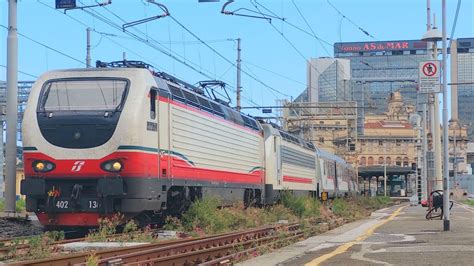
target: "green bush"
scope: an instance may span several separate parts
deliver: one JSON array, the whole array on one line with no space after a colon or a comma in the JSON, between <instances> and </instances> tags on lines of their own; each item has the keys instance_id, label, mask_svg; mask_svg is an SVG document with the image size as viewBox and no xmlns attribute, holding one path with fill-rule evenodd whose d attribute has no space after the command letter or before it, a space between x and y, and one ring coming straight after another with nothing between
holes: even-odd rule
<instances>
[{"instance_id":1,"label":"green bush","mask_svg":"<svg viewBox=\"0 0 474 266\"><path fill-rule=\"evenodd\" d=\"M346 200L338 198L337 198L333 200L332 205L332 211L335 215L343 217L347 217L351 216L349 202Z\"/></svg>"},{"instance_id":2,"label":"green bush","mask_svg":"<svg viewBox=\"0 0 474 266\"><path fill-rule=\"evenodd\" d=\"M282 204L287 208L293 211L294 214L300 217L318 217L320 214L320 203L317 199L309 197L297 197L292 194L288 192L284 192L282 195Z\"/></svg>"},{"instance_id":3,"label":"green bush","mask_svg":"<svg viewBox=\"0 0 474 266\"><path fill-rule=\"evenodd\" d=\"M355 198L355 201L361 206L367 209L374 210L379 209L385 207L391 203L391 201L390 197L381 196L373 197L368 197L360 196Z\"/></svg>"},{"instance_id":4,"label":"green bush","mask_svg":"<svg viewBox=\"0 0 474 266\"><path fill-rule=\"evenodd\" d=\"M220 208L220 203L218 199L214 198L206 198L192 203L188 210L182 216L180 220L174 217L168 217L166 221L165 228L175 230L183 230L198 235L203 233L210 234L233 231L256 227L274 223L279 220L298 221L297 217L293 213L293 211L281 205L276 205L265 208L255 208L253 207L245 208L243 204L238 204L224 208ZM310 213L316 213L315 209L310 209Z\"/></svg>"},{"instance_id":5,"label":"green bush","mask_svg":"<svg viewBox=\"0 0 474 266\"><path fill-rule=\"evenodd\" d=\"M26 204L24 199L20 199L16 201L16 211L19 212L24 212L26 209ZM0 211L4 211L5 209L5 202L4 200L0 200Z\"/></svg>"},{"instance_id":6,"label":"green bush","mask_svg":"<svg viewBox=\"0 0 474 266\"><path fill-rule=\"evenodd\" d=\"M227 226L228 220L223 216L218 214L219 201L214 198L206 198L206 199L195 201L183 215L182 218L183 225L186 229L190 231L194 229L198 229L202 230L207 233L213 233L222 232Z\"/></svg>"},{"instance_id":7,"label":"green bush","mask_svg":"<svg viewBox=\"0 0 474 266\"><path fill-rule=\"evenodd\" d=\"M19 212L25 212L26 210L26 204L25 199L20 199L16 201L16 211Z\"/></svg>"}]
</instances>

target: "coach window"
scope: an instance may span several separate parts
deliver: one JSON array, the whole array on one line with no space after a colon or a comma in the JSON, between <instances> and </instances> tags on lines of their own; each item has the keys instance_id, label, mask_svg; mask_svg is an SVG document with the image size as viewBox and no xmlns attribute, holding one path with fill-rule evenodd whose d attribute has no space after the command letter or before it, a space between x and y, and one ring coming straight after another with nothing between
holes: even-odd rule
<instances>
[{"instance_id":1,"label":"coach window","mask_svg":"<svg viewBox=\"0 0 474 266\"><path fill-rule=\"evenodd\" d=\"M155 119L156 117L156 102L157 92L156 88L152 88L150 91L150 119Z\"/></svg>"}]
</instances>

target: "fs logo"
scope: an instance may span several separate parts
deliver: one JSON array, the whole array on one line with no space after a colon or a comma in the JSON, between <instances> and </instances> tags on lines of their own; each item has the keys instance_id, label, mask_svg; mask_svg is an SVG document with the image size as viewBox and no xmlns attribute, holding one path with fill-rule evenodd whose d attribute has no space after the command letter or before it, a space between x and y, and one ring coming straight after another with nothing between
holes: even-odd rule
<instances>
[{"instance_id":1,"label":"fs logo","mask_svg":"<svg viewBox=\"0 0 474 266\"><path fill-rule=\"evenodd\" d=\"M79 172L82 168L83 165L84 167L85 161L75 161L71 169L72 172Z\"/></svg>"}]
</instances>

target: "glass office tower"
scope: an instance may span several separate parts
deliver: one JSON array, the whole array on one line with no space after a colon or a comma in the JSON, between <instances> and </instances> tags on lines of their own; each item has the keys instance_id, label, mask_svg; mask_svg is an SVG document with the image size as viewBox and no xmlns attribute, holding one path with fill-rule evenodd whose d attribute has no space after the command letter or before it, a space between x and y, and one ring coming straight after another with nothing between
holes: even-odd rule
<instances>
[{"instance_id":1,"label":"glass office tower","mask_svg":"<svg viewBox=\"0 0 474 266\"><path fill-rule=\"evenodd\" d=\"M457 119L462 125L466 125L468 128L468 136L472 142L474 139L474 113L473 109L474 97L474 38L460 38L453 41L451 45L451 82L452 98L451 96L452 119Z\"/></svg>"},{"instance_id":2,"label":"glass office tower","mask_svg":"<svg viewBox=\"0 0 474 266\"><path fill-rule=\"evenodd\" d=\"M382 114L387 111L388 101L391 92L400 91L406 103L415 105L421 111L422 104L426 102L426 97L417 93L418 73L419 62L424 61L429 59L429 55L426 42L414 40L407 40L405 41L356 42L338 43L334 43L334 57L339 58L350 59L351 79L352 77L351 86L352 99L358 102L358 107L362 106L366 108L359 109L361 123L366 113Z\"/></svg>"}]
</instances>

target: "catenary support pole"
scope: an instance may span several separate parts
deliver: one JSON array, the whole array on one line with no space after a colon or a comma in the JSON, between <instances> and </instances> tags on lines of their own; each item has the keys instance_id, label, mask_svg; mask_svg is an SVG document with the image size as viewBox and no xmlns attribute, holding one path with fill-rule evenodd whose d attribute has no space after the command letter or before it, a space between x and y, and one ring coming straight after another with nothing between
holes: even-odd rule
<instances>
[{"instance_id":1,"label":"catenary support pole","mask_svg":"<svg viewBox=\"0 0 474 266\"><path fill-rule=\"evenodd\" d=\"M241 39L239 38L237 38L237 90L236 101L237 111L240 111L241 107L241 93L242 89L241 84Z\"/></svg>"},{"instance_id":2,"label":"catenary support pole","mask_svg":"<svg viewBox=\"0 0 474 266\"><path fill-rule=\"evenodd\" d=\"M383 160L385 160L384 163L385 161L384 166L384 196L387 196L387 175L386 166L387 168L386 162L386 158Z\"/></svg>"},{"instance_id":3,"label":"catenary support pole","mask_svg":"<svg viewBox=\"0 0 474 266\"><path fill-rule=\"evenodd\" d=\"M4 130L4 114L2 113L0 113L0 195L0 199L4 199L4 195L1 192L2 191L4 191L5 182L4 169L4 136L3 138Z\"/></svg>"},{"instance_id":4,"label":"catenary support pole","mask_svg":"<svg viewBox=\"0 0 474 266\"><path fill-rule=\"evenodd\" d=\"M18 83L18 48L17 25L17 0L8 0L8 25L7 48L7 89L6 132L6 168L5 191L5 212L10 213L15 213L16 209L16 171L17 149L17 105Z\"/></svg>"},{"instance_id":5,"label":"catenary support pole","mask_svg":"<svg viewBox=\"0 0 474 266\"><path fill-rule=\"evenodd\" d=\"M87 36L86 53L86 67L89 68L91 67L91 49L90 40L91 42L90 35L91 29L89 26L86 30Z\"/></svg>"},{"instance_id":6,"label":"catenary support pole","mask_svg":"<svg viewBox=\"0 0 474 266\"><path fill-rule=\"evenodd\" d=\"M427 131L428 133L427 120L428 116L427 115L427 104L423 104L423 122L422 120L423 126L422 125L423 131L423 167L422 188L422 198L427 201L429 192L428 191L428 159L427 161L428 142Z\"/></svg>"},{"instance_id":7,"label":"catenary support pole","mask_svg":"<svg viewBox=\"0 0 474 266\"><path fill-rule=\"evenodd\" d=\"M447 70L446 66L447 54L446 31L446 0L442 0L442 68L442 72L443 80L442 78L443 92L443 149L444 153L443 168L443 216L443 225L444 231L449 231L450 229L449 197L450 193L449 184L449 153L448 149L449 147L448 130L447 93Z\"/></svg>"},{"instance_id":8,"label":"catenary support pole","mask_svg":"<svg viewBox=\"0 0 474 266\"><path fill-rule=\"evenodd\" d=\"M456 137L457 132L457 128L458 124L456 120L455 123L454 121L455 125L453 139L453 152L454 156L453 165L453 187L456 191L457 184L456 182L457 176L457 148L456 150L457 142L457 135ZM462 138L462 130L460 130L460 135Z\"/></svg>"}]
</instances>

